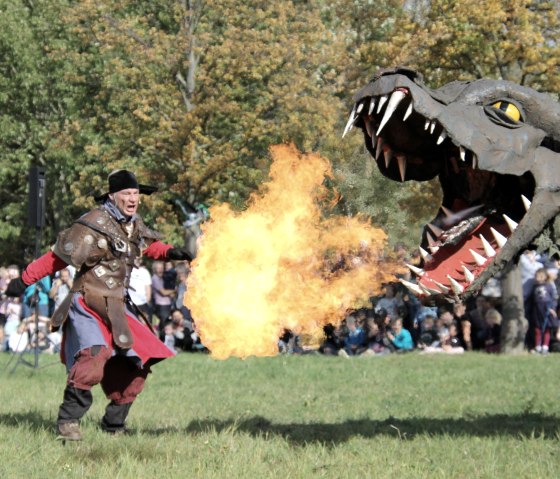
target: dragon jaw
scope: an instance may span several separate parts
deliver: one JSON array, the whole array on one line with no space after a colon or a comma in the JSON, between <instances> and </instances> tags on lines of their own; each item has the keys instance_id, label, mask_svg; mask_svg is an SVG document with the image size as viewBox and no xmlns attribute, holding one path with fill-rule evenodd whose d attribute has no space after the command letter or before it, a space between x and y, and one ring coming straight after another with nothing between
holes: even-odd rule
<instances>
[{"instance_id":1,"label":"dragon jaw","mask_svg":"<svg viewBox=\"0 0 560 479\"><path fill-rule=\"evenodd\" d=\"M424 268L410 267L419 277L418 282L405 284L419 295L459 296L477 291L494 274L502 269L532 241L560 211L560 108L547 96L509 82L488 80L469 82L453 82L437 90L429 90L415 71L405 69L378 72L374 80L358 92L344 134L354 126L362 129L366 146L382 174L396 181L426 181L438 176L443 192L443 202L435 218L424 229L421 245ZM520 118L510 117L509 105L514 105Z\"/></svg>"}]
</instances>

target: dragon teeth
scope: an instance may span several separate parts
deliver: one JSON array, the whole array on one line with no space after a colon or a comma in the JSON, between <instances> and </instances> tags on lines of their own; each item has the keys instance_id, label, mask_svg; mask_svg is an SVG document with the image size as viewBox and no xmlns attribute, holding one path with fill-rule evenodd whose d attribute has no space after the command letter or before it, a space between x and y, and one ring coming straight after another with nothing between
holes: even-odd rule
<instances>
[{"instance_id":1,"label":"dragon teeth","mask_svg":"<svg viewBox=\"0 0 560 479\"><path fill-rule=\"evenodd\" d=\"M353 125L357 117L356 114L356 110L357 108L355 104L351 112L348 120L343 133L342 138L344 138L347 133L353 128Z\"/></svg>"},{"instance_id":2,"label":"dragon teeth","mask_svg":"<svg viewBox=\"0 0 560 479\"><path fill-rule=\"evenodd\" d=\"M424 295L424 291L417 285L403 279L400 279L400 282L408 289L419 295Z\"/></svg>"},{"instance_id":3,"label":"dragon teeth","mask_svg":"<svg viewBox=\"0 0 560 479\"><path fill-rule=\"evenodd\" d=\"M483 245L484 250L486 255L490 258L496 256L496 251L484 237L483 235L480 235L480 239Z\"/></svg>"},{"instance_id":4,"label":"dragon teeth","mask_svg":"<svg viewBox=\"0 0 560 479\"><path fill-rule=\"evenodd\" d=\"M487 261L486 258L475 251L471 249L469 249L469 250L475 261L478 266L483 266L486 262Z\"/></svg>"},{"instance_id":5,"label":"dragon teeth","mask_svg":"<svg viewBox=\"0 0 560 479\"><path fill-rule=\"evenodd\" d=\"M432 260L433 259L431 255L425 250L421 247L419 247L419 250L422 257L425 262L428 262Z\"/></svg>"},{"instance_id":6,"label":"dragon teeth","mask_svg":"<svg viewBox=\"0 0 560 479\"><path fill-rule=\"evenodd\" d=\"M370 105L368 111L368 115L371 115L375 107L376 98L372 97L370 103Z\"/></svg>"},{"instance_id":7,"label":"dragon teeth","mask_svg":"<svg viewBox=\"0 0 560 479\"><path fill-rule=\"evenodd\" d=\"M507 238L500 233L495 229L492 227L490 228L496 242L500 248L503 248L507 241Z\"/></svg>"},{"instance_id":8,"label":"dragon teeth","mask_svg":"<svg viewBox=\"0 0 560 479\"><path fill-rule=\"evenodd\" d=\"M406 121L411 114L413 110L413 105L412 100L408 107L403 118L403 122Z\"/></svg>"},{"instance_id":9,"label":"dragon teeth","mask_svg":"<svg viewBox=\"0 0 560 479\"><path fill-rule=\"evenodd\" d=\"M436 144L439 145L444 141L447 136L446 132L443 129L439 136L437 140Z\"/></svg>"},{"instance_id":10,"label":"dragon teeth","mask_svg":"<svg viewBox=\"0 0 560 479\"><path fill-rule=\"evenodd\" d=\"M420 268L410 264L406 264L406 265L412 272L421 277L422 276L426 273L425 272L424 270Z\"/></svg>"},{"instance_id":11,"label":"dragon teeth","mask_svg":"<svg viewBox=\"0 0 560 479\"><path fill-rule=\"evenodd\" d=\"M356 113L358 114L362 112L360 111L362 111L364 107L364 103L360 103L357 108Z\"/></svg>"},{"instance_id":12,"label":"dragon teeth","mask_svg":"<svg viewBox=\"0 0 560 479\"><path fill-rule=\"evenodd\" d=\"M507 224L509 228L512 233L514 232L518 225L518 223L513 220L506 215L504 214L502 215Z\"/></svg>"},{"instance_id":13,"label":"dragon teeth","mask_svg":"<svg viewBox=\"0 0 560 479\"><path fill-rule=\"evenodd\" d=\"M430 124L430 134L433 134L435 129L436 123L436 122L434 119Z\"/></svg>"},{"instance_id":14,"label":"dragon teeth","mask_svg":"<svg viewBox=\"0 0 560 479\"><path fill-rule=\"evenodd\" d=\"M405 180L406 169L407 165L407 161L405 156L401 154L396 154L397 158L399 171L401 177L401 181L404 182Z\"/></svg>"},{"instance_id":15,"label":"dragon teeth","mask_svg":"<svg viewBox=\"0 0 560 479\"><path fill-rule=\"evenodd\" d=\"M387 145L384 145L384 149L385 167L388 169L390 165L390 163L393 157L393 152L391 148Z\"/></svg>"},{"instance_id":16,"label":"dragon teeth","mask_svg":"<svg viewBox=\"0 0 560 479\"><path fill-rule=\"evenodd\" d=\"M464 290L463 286L459 283L452 277L449 275L447 275L448 278L450 282L451 287L454 292L454 293L458 295L463 293L465 291Z\"/></svg>"},{"instance_id":17,"label":"dragon teeth","mask_svg":"<svg viewBox=\"0 0 560 479\"><path fill-rule=\"evenodd\" d=\"M463 162L467 161L466 160L466 152L464 147L462 146L460 146L459 149L460 153L460 157Z\"/></svg>"},{"instance_id":18,"label":"dragon teeth","mask_svg":"<svg viewBox=\"0 0 560 479\"><path fill-rule=\"evenodd\" d=\"M443 234L443 230L436 226L430 223L428 223L427 226L429 227L436 237L437 238L438 238Z\"/></svg>"},{"instance_id":19,"label":"dragon teeth","mask_svg":"<svg viewBox=\"0 0 560 479\"><path fill-rule=\"evenodd\" d=\"M376 113L379 113L384 105L388 99L388 95L384 95L379 98L379 102L377 108Z\"/></svg>"},{"instance_id":20,"label":"dragon teeth","mask_svg":"<svg viewBox=\"0 0 560 479\"><path fill-rule=\"evenodd\" d=\"M445 294L449 293L450 289L446 286L441 283L438 282L434 280L431 281Z\"/></svg>"},{"instance_id":21,"label":"dragon teeth","mask_svg":"<svg viewBox=\"0 0 560 479\"><path fill-rule=\"evenodd\" d=\"M462 266L465 277L465 278L467 281L467 282L471 283L474 281L475 277L473 273L464 265Z\"/></svg>"},{"instance_id":22,"label":"dragon teeth","mask_svg":"<svg viewBox=\"0 0 560 479\"><path fill-rule=\"evenodd\" d=\"M378 129L376 134L378 135L396 110L401 101L406 97L406 93L401 90L397 90L392 93L386 108L385 112Z\"/></svg>"},{"instance_id":23,"label":"dragon teeth","mask_svg":"<svg viewBox=\"0 0 560 479\"><path fill-rule=\"evenodd\" d=\"M430 125L430 120L428 119L425 120L424 130L428 130L428 129Z\"/></svg>"},{"instance_id":24,"label":"dragon teeth","mask_svg":"<svg viewBox=\"0 0 560 479\"><path fill-rule=\"evenodd\" d=\"M378 137L377 142L376 156L375 157L376 161L378 161L380 156L381 155L384 144L382 137Z\"/></svg>"},{"instance_id":25,"label":"dragon teeth","mask_svg":"<svg viewBox=\"0 0 560 479\"><path fill-rule=\"evenodd\" d=\"M526 210L527 211L529 211L530 208L532 203L531 202L526 196L522 195L521 194L521 198L523 203Z\"/></svg>"}]
</instances>

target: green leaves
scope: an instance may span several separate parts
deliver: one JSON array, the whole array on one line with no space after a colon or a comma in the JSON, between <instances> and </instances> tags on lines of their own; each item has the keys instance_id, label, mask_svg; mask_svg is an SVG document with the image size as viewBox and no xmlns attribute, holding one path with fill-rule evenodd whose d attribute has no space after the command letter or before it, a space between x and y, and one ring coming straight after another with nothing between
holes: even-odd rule
<instances>
[{"instance_id":1,"label":"green leaves","mask_svg":"<svg viewBox=\"0 0 560 479\"><path fill-rule=\"evenodd\" d=\"M104 189L107 173L116 168L133 168L142 182L159 185L161 193L145 200L145 211L163 232L180 239L183 214L171 203L176 197L194 203L230 202L239 209L268 172L270 144L294 142L300 149L318 151L334 163L346 213L370 212L378 223L401 236L416 237L407 227L428 216L434 200L415 185L388 184L371 166L356 134L339 141L353 93L379 68L403 63L418 68L433 85L451 80L487 75L507 78L550 91L560 91L558 60L558 6L553 2L446 2L405 2L401 0L313 2L280 1L270 5L256 0L164 0L42 1L0 0L0 237L11 245L0 250L0 262L18 261L33 232L27 231L27 170L34 163L47 168L47 227L44 233L44 248L54 241L56 232L93 204L91 194ZM413 217L403 210L414 205Z\"/></svg>"}]
</instances>

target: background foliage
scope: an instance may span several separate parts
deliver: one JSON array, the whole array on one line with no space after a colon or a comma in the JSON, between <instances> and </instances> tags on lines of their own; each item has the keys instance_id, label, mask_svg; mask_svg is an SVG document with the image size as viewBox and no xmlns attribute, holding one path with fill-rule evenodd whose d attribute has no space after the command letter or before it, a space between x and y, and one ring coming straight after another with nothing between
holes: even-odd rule
<instances>
[{"instance_id":1,"label":"background foliage","mask_svg":"<svg viewBox=\"0 0 560 479\"><path fill-rule=\"evenodd\" d=\"M339 140L354 91L368 81L378 68L404 64L421 70L430 86L436 87L450 80L485 77L509 79L553 94L560 91L559 47L558 42L560 6L552 1L503 0L454 2L447 0L345 0L279 1L269 5L255 0L111 0L74 2L65 0L0 0L0 257L0 263L21 262L32 254L32 232L27 226L27 172L31 164L46 166L48 187L47 227L42 238L45 248L54 241L56 232L93 204L90 194L104 189L108 172L121 166L134 169L142 182L159 185L161 193L146 200L145 214L171 241L180 242L183 216L173 200L211 203L227 201L241 209L248 196L266 175L269 163L268 145L291 141L302 150L316 150L333 162L337 175L333 184L345 197L337 208L343 214L367 213L393 236L412 244L421 223L434 214L438 184L393 184L381 177L368 159L358 134Z\"/></svg>"}]
</instances>

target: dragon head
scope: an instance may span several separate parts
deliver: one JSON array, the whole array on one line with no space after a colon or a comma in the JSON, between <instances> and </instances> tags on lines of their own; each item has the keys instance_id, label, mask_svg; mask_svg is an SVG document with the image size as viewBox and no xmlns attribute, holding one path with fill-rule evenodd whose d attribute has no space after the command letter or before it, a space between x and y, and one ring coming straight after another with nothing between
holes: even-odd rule
<instances>
[{"instance_id":1,"label":"dragon head","mask_svg":"<svg viewBox=\"0 0 560 479\"><path fill-rule=\"evenodd\" d=\"M425 181L438 177L443 192L443 200L436 216L423 230L421 248L424 263L422 268L410 267L419 277L418 283L407 283L417 294L456 296L478 291L490 277L502 269L534 239L560 211L560 105L549 96L510 82L493 80L455 81L435 90L425 86L419 73L405 68L379 71L371 82L357 92L344 135L354 126L362 129L366 146L382 174L395 181Z\"/></svg>"}]
</instances>

